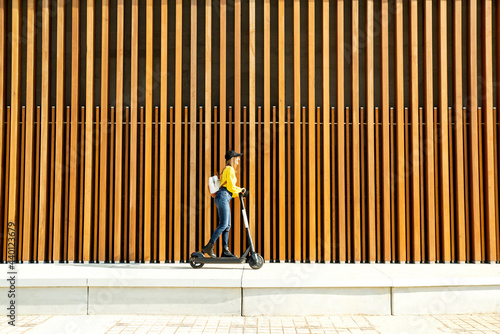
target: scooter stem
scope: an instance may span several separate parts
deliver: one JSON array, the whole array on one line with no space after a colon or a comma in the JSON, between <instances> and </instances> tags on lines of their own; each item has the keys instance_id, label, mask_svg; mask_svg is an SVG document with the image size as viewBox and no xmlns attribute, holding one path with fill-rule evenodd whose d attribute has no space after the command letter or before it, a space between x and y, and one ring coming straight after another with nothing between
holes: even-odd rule
<instances>
[{"instance_id":1,"label":"scooter stem","mask_svg":"<svg viewBox=\"0 0 500 334\"><path fill-rule=\"evenodd\" d=\"M240 199L242 208L242 213L247 233L247 238L250 244L250 249L252 254L255 253L255 250L251 236L249 228L249 224L248 220L244 203L243 198L244 197L240 195Z\"/></svg>"}]
</instances>

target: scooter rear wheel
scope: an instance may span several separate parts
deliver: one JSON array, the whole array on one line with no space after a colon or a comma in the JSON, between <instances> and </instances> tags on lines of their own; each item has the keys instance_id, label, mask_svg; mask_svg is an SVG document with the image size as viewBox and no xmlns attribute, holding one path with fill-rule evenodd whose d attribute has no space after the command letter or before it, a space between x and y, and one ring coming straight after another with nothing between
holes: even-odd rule
<instances>
[{"instance_id":1,"label":"scooter rear wheel","mask_svg":"<svg viewBox=\"0 0 500 334\"><path fill-rule=\"evenodd\" d=\"M199 263L195 262L195 257L197 256L191 256L189 260L189 262L192 268L198 269L203 267L204 265L204 263Z\"/></svg>"},{"instance_id":2,"label":"scooter rear wheel","mask_svg":"<svg viewBox=\"0 0 500 334\"><path fill-rule=\"evenodd\" d=\"M248 262L251 268L256 270L261 268L262 267L264 263L264 259L263 258L260 254L256 253L254 253L257 259L255 261L253 254L248 260Z\"/></svg>"}]
</instances>

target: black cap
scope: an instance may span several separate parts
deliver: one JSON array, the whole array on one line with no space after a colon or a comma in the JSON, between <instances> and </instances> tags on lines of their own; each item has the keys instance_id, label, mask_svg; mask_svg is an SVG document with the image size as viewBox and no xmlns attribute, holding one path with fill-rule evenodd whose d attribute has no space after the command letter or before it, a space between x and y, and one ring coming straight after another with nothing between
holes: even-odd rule
<instances>
[{"instance_id":1,"label":"black cap","mask_svg":"<svg viewBox=\"0 0 500 334\"><path fill-rule=\"evenodd\" d=\"M243 156L243 154L235 152L236 151L230 150L225 154L225 159L226 161L229 160L234 157L239 157Z\"/></svg>"}]
</instances>

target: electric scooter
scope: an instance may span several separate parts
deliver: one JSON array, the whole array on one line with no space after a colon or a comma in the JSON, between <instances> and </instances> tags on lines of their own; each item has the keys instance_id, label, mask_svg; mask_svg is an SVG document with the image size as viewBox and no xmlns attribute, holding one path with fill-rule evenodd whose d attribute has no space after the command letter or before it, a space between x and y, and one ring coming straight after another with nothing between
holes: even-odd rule
<instances>
[{"instance_id":1,"label":"electric scooter","mask_svg":"<svg viewBox=\"0 0 500 334\"><path fill-rule=\"evenodd\" d=\"M248 263L252 269L259 269L264 265L264 260L262 256L256 252L254 247L249 228L249 225L243 200L243 197L248 197L248 191L247 190L243 196L240 192L240 198L242 210L246 231L247 238L249 246L242 255L241 257L237 258L221 257L213 258L204 256L204 253L200 252L193 252L190 257L189 262L192 267L197 269L203 267L205 263L233 264L244 263Z\"/></svg>"}]
</instances>

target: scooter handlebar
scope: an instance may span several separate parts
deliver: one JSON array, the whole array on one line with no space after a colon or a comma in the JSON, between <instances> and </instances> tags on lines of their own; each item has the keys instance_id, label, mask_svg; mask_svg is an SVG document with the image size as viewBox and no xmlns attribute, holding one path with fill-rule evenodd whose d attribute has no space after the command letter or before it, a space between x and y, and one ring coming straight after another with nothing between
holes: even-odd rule
<instances>
[{"instance_id":1,"label":"scooter handlebar","mask_svg":"<svg viewBox=\"0 0 500 334\"><path fill-rule=\"evenodd\" d=\"M240 192L239 195L241 198L245 198L249 196L249 192L248 189L242 188L246 190L245 191L244 193Z\"/></svg>"}]
</instances>

